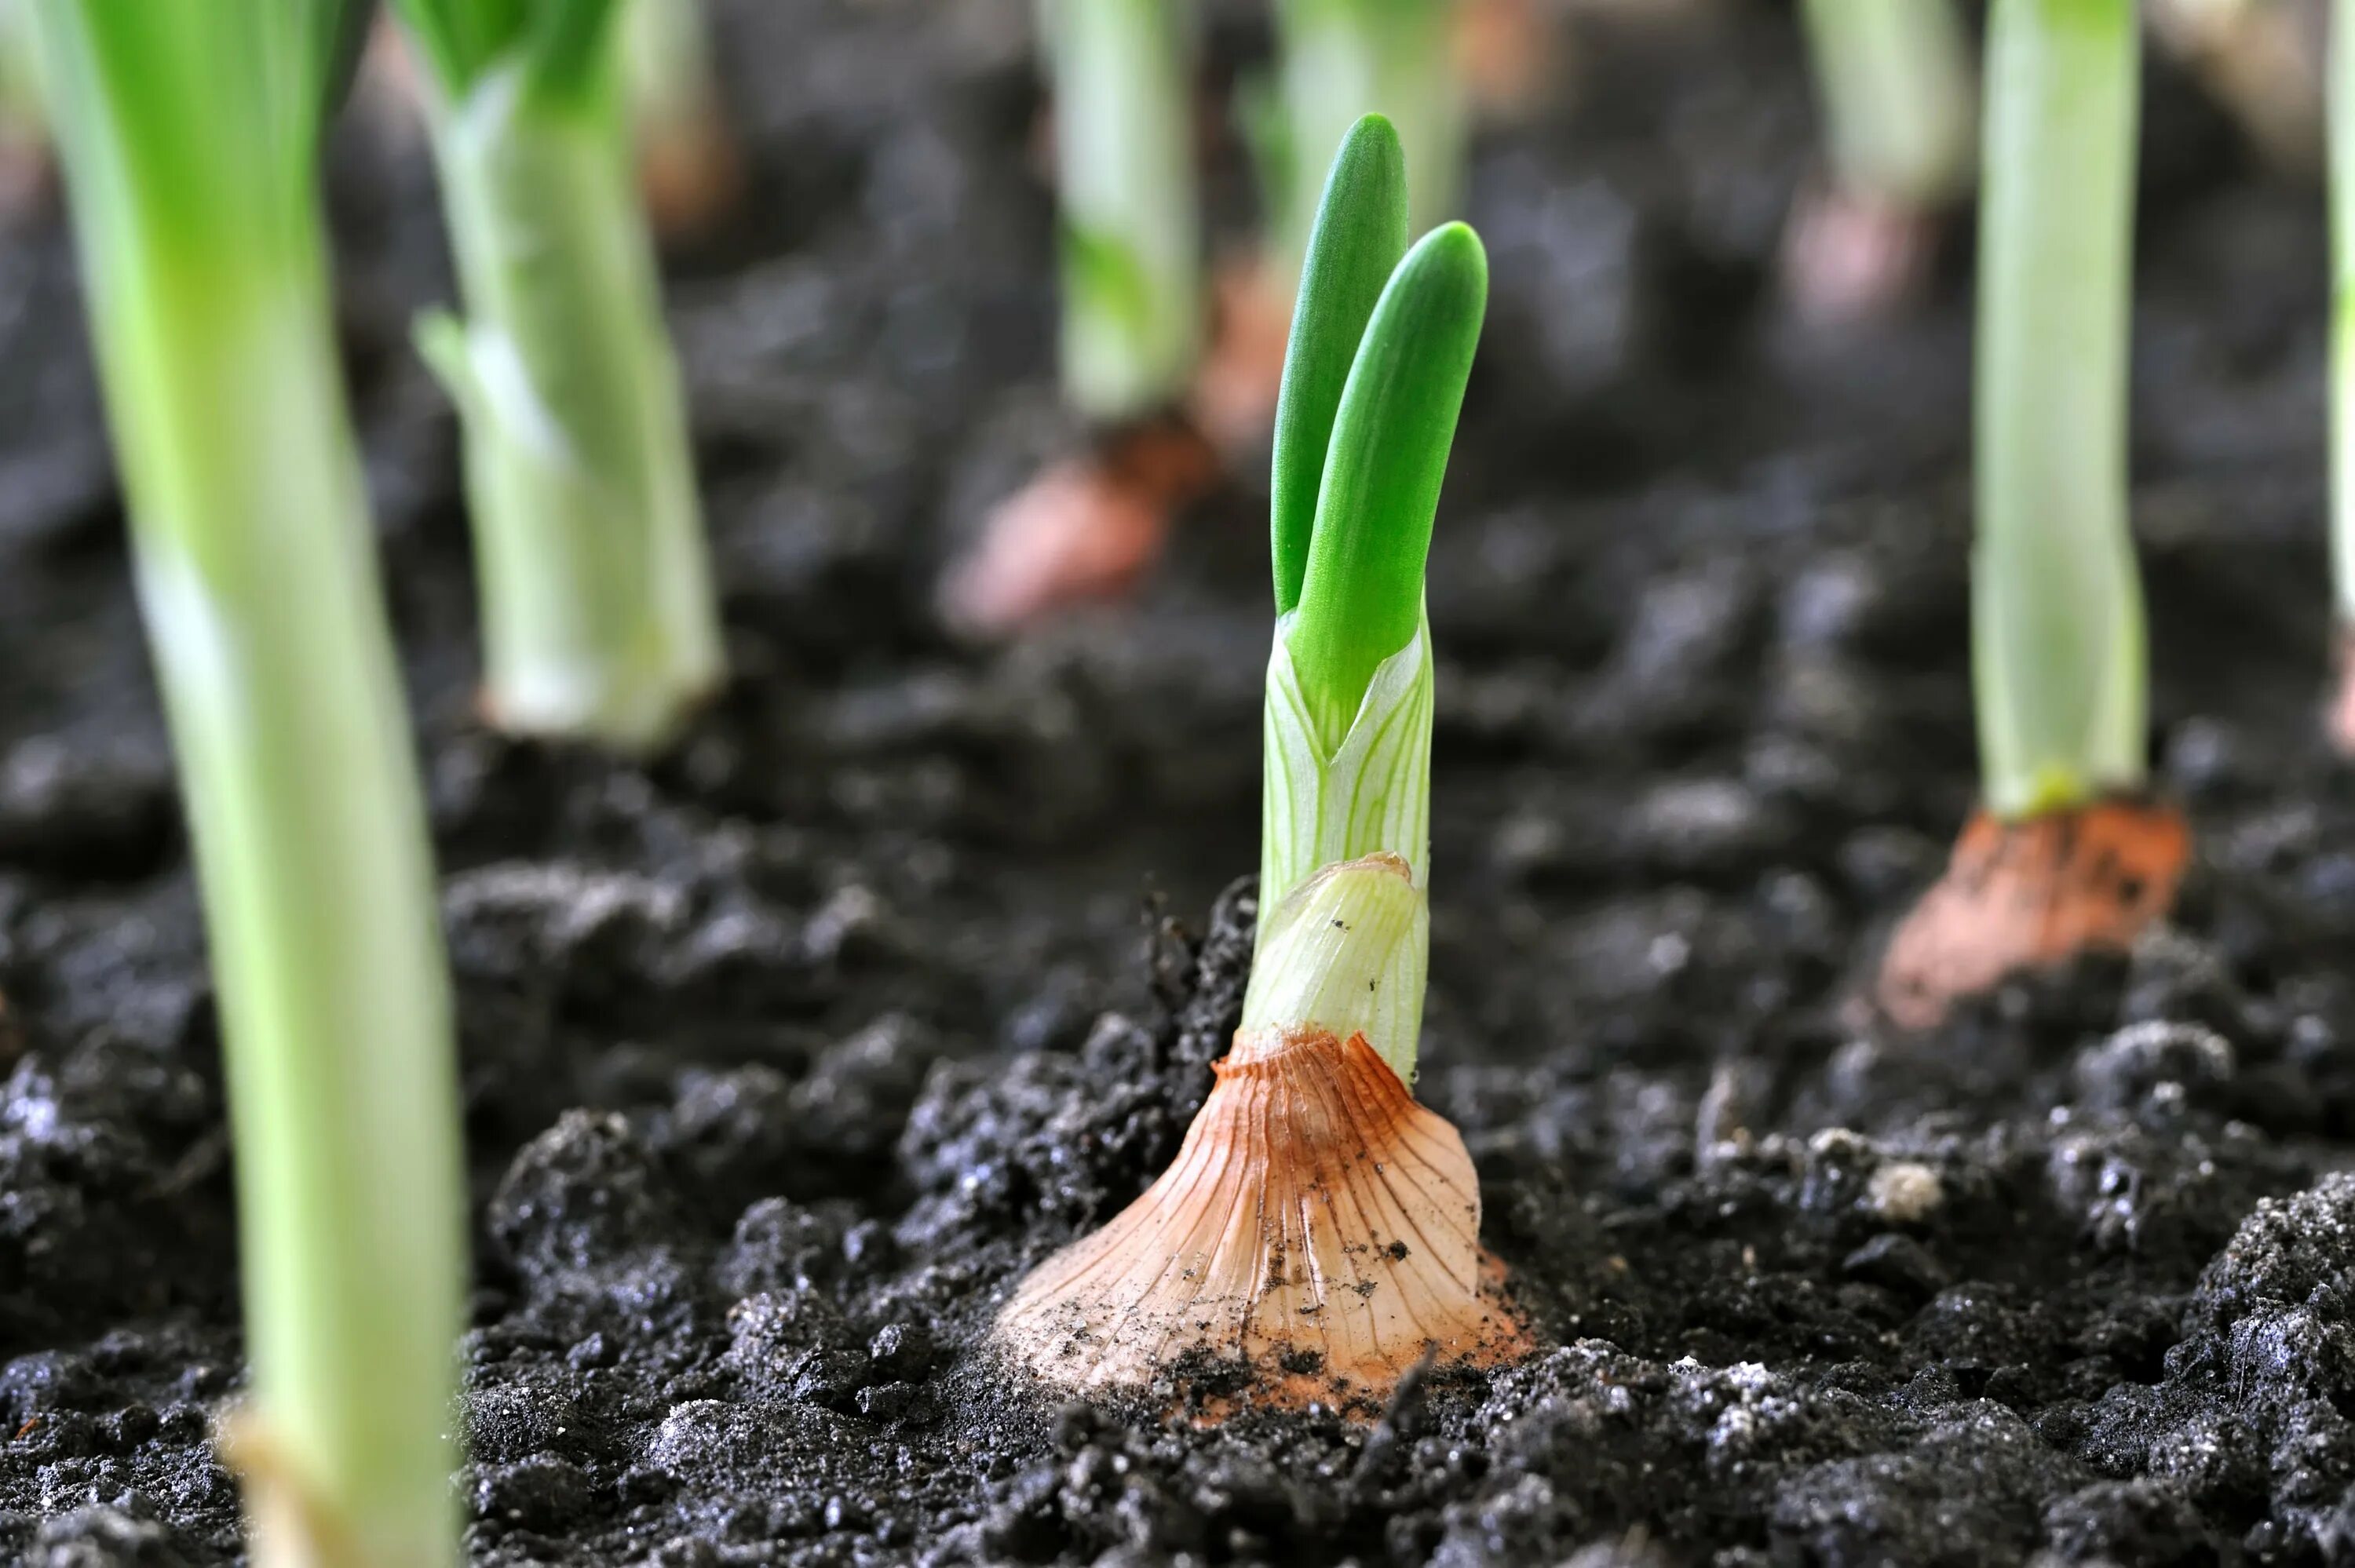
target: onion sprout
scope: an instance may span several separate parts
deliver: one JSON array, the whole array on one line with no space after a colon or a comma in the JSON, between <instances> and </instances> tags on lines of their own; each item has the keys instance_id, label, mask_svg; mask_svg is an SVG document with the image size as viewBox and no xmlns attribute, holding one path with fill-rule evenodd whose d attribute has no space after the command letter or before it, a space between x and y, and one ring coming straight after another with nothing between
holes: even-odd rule
<instances>
[{"instance_id":1,"label":"onion sprout","mask_svg":"<svg viewBox=\"0 0 2355 1568\"><path fill-rule=\"evenodd\" d=\"M1459 1135L1411 1096L1429 943L1424 885L1432 685L1423 577L1437 495L1486 303L1486 263L1478 239L1460 224L1438 228L1409 251L1403 154L1388 122L1369 114L1342 142L1306 254L1283 386L1271 534L1279 623L1269 678L1266 842L1259 944L1235 1044L1171 1168L1108 1225L1045 1260L998 1315L994 1342L1014 1361L1048 1384L1080 1393L1163 1387L1202 1355L1241 1368L1241 1392L1194 1402L1197 1417L1216 1420L1231 1404L1317 1404L1368 1419L1418 1362L1497 1363L1528 1349L1527 1330L1494 1289L1499 1270L1478 1248L1478 1179Z\"/></svg>"},{"instance_id":2,"label":"onion sprout","mask_svg":"<svg viewBox=\"0 0 2355 1568\"><path fill-rule=\"evenodd\" d=\"M321 129L350 9L315 0L157 5L151 0L38 0L36 16L117 456L128 494L138 588L177 753L212 950L235 1140L251 1404L232 1455L244 1473L261 1563L429 1568L456 1560L450 1422L464 1268L464 1207L451 1011L425 826L332 327L327 260L316 185Z\"/></svg>"},{"instance_id":3,"label":"onion sprout","mask_svg":"<svg viewBox=\"0 0 2355 1568\"><path fill-rule=\"evenodd\" d=\"M1906 1028L1934 1024L1954 1002L2019 969L2048 967L2091 949L2123 951L2169 907L2190 854L2190 830L2174 806L2144 798L2147 662L2143 610L2127 516L2126 397L2138 39L2133 0L1996 0L1992 20L1980 238L1973 636L1984 806L1960 834L1946 871L1897 929L1883 960L1876 995L1885 1015Z\"/></svg>"},{"instance_id":4,"label":"onion sprout","mask_svg":"<svg viewBox=\"0 0 2355 1568\"><path fill-rule=\"evenodd\" d=\"M1053 93L1062 289L1061 360L1065 397L1082 416L1106 425L1153 417L1183 397L1200 346L1202 313L1198 198L1192 159L1188 10L1172 0L1042 0L1041 30Z\"/></svg>"},{"instance_id":5,"label":"onion sprout","mask_svg":"<svg viewBox=\"0 0 2355 1568\"><path fill-rule=\"evenodd\" d=\"M1263 954L1288 894L1319 867L1386 851L1408 864L1417 889L1426 886L1433 682L1422 586L1440 489L1486 303L1486 261L1476 235L1459 223L1441 227L1410 249L1403 153L1386 119L1370 115L1359 122L1336 156L1304 265L1279 401L1272 476L1271 543L1277 627L1266 685L1262 862ZM1374 1044L1402 1075L1412 1077L1422 992L1418 959L1412 996L1397 999L1405 1029Z\"/></svg>"},{"instance_id":6,"label":"onion sprout","mask_svg":"<svg viewBox=\"0 0 2355 1568\"><path fill-rule=\"evenodd\" d=\"M398 9L430 68L429 118L468 319L435 313L420 323L419 344L459 405L482 593L488 713L517 732L591 737L632 751L659 747L722 679L720 638L678 376L661 312L651 240L631 170L628 132L613 50L614 0L399 0Z\"/></svg>"},{"instance_id":7,"label":"onion sprout","mask_svg":"<svg viewBox=\"0 0 2355 1568\"><path fill-rule=\"evenodd\" d=\"M1985 801L1998 815L2012 819L2074 805L2144 785L2147 663L2143 609L2127 517L2126 402L2138 42L2133 0L1996 0L1992 19L1980 244L1973 625L1975 677Z\"/></svg>"}]
</instances>

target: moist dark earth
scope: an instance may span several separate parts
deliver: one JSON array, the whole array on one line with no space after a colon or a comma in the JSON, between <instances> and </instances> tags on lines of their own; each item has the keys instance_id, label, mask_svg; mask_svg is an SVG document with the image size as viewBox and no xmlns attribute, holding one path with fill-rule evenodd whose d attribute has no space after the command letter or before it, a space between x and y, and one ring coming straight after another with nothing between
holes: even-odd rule
<instances>
[{"instance_id":1,"label":"moist dark earth","mask_svg":"<svg viewBox=\"0 0 2355 1568\"><path fill-rule=\"evenodd\" d=\"M1170 1157L1235 1022L1252 910L1259 685L1269 626L1259 464L1192 514L1139 600L982 652L939 631L932 585L991 502L1080 437L1052 389L1051 228L1021 0L741 0L720 16L728 83L755 175L737 216L672 264L737 681L672 757L645 768L493 737L472 715L473 615L451 419L406 344L409 314L448 290L423 149L365 86L335 154L345 334L429 783L461 1009L477 1260L461 1411L468 1551L480 1563L1289 1563L2177 1565L2355 1562L2355 789L2318 737L2325 656L2324 233L2318 192L2261 168L2225 117L2161 58L2147 68L2132 462L2157 666L2152 755L2201 844L2177 919L2132 952L2003 990L1924 1038L1878 1033L1849 1006L1889 925L1935 872L1973 794L1966 637L1968 242L1952 233L1928 306L1876 332L1808 332L1777 301L1776 232L1811 164L1812 121L1788 14L1732 3L1688 26L1582 14L1563 22L1556 99L1480 136L1468 203L1494 259L1495 300L1433 547L1429 600L1440 656L1431 1001L1419 1095L1463 1128L1484 1177L1487 1233L1550 1347L1518 1369L1423 1382L1369 1429L1314 1412L1205 1429L1037 1398L996 1369L977 1341L1024 1266L1117 1211ZM37 217L0 260L0 1549L40 1568L240 1561L236 1490L209 1438L242 1383L219 1054L190 881L62 234ZM1202 137L1223 241L1244 242L1252 201L1225 96L1266 54L1263 23L1240 5L1210 16Z\"/></svg>"}]
</instances>

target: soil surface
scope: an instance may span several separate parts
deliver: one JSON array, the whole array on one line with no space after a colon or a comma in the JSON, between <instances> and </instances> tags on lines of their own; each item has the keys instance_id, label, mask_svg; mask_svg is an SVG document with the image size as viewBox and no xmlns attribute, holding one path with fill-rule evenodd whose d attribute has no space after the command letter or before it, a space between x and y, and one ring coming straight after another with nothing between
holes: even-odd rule
<instances>
[{"instance_id":1,"label":"soil surface","mask_svg":"<svg viewBox=\"0 0 2355 1568\"><path fill-rule=\"evenodd\" d=\"M1497 1376L1429 1380L1369 1429L1312 1413L1203 1430L1032 1398L975 1348L1021 1270L1123 1205L1169 1158L1234 1024L1249 948L1266 602L1263 481L1248 473L1197 511L1142 600L992 652L952 645L931 609L936 573L993 501L1078 438L1051 386L1051 252L1023 0L741 0L724 8L724 58L755 178L734 223L674 264L674 293L739 678L675 757L646 769L491 737L472 722L473 609L450 416L406 344L409 314L449 288L422 147L365 87L336 154L346 339L432 802L462 1009L478 1265L463 1403L469 1550L482 1563L1289 1563L2171 1565L2355 1562L2355 789L2322 747L2324 238L2318 193L2264 175L2225 119L2156 58L2147 96L2133 466L2158 668L2153 750L2201 846L2178 918L2131 955L2005 989L1925 1039L1877 1035L1847 1011L1889 925L1935 873L1974 789L1966 658L1968 246L1954 235L1929 308L1881 332L1811 337L1777 303L1777 228L1810 163L1811 117L1787 14L1737 3L1698 26L1596 16L1568 24L1560 100L1481 138L1468 203L1493 256L1496 298L1433 553L1430 605L1440 658L1431 1001L1418 1095L1462 1127L1483 1171L1487 1234L1552 1348ZM209 1438L242 1382L218 1048L194 902L62 233L37 219L0 256L0 1556L48 1568L193 1568L240 1559L236 1489ZM1242 5L1213 15L1204 130L1220 224L1242 237L1247 164L1220 107L1267 40Z\"/></svg>"}]
</instances>

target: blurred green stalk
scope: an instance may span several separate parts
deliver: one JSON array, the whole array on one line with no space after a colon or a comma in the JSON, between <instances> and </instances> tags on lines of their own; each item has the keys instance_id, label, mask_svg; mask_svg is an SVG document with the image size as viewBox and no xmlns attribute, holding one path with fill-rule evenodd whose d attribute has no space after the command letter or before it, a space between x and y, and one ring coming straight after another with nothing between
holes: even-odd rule
<instances>
[{"instance_id":1,"label":"blurred green stalk","mask_svg":"<svg viewBox=\"0 0 2355 1568\"><path fill-rule=\"evenodd\" d=\"M314 0L156 5L155 0L37 0L37 16L116 449L129 497L138 587L176 744L211 943L236 1150L252 1408L239 1450L262 1563L434 1568L457 1555L450 1429L465 1260L452 1019L427 837L334 336L316 182L319 135L341 7Z\"/></svg>"},{"instance_id":2,"label":"blurred green stalk","mask_svg":"<svg viewBox=\"0 0 2355 1568\"><path fill-rule=\"evenodd\" d=\"M1974 88L1969 40L1951 0L1804 0L1803 12L1834 178L1840 188L1898 208L1933 211L1961 197L1970 182L1974 155Z\"/></svg>"},{"instance_id":3,"label":"blurred green stalk","mask_svg":"<svg viewBox=\"0 0 2355 1568\"><path fill-rule=\"evenodd\" d=\"M1974 667L1985 801L1998 815L2015 820L2144 784L2147 662L2143 610L2127 514L2127 388L2138 40L2133 0L1995 0L1991 22L1981 216L1977 327Z\"/></svg>"},{"instance_id":4,"label":"blurred green stalk","mask_svg":"<svg viewBox=\"0 0 2355 1568\"><path fill-rule=\"evenodd\" d=\"M1308 245L1287 348L1273 446L1271 543L1276 624L1265 689L1259 956L1251 988L1260 1022L1301 1023L1307 1015L1281 1016L1312 995L1327 998L1330 975L1378 966L1361 1003L1370 1042L1407 1083L1412 1079L1426 970L1430 761L1434 688L1423 582L1438 497L1487 305L1487 261L1477 235L1461 223L1444 225L1408 248L1408 183L1400 141L1385 118L1367 114L1347 133L1335 155ZM1337 948L1317 927L1325 920L1376 919L1388 935ZM1394 874L1366 867L1328 878L1337 864L1392 856Z\"/></svg>"},{"instance_id":5,"label":"blurred green stalk","mask_svg":"<svg viewBox=\"0 0 2355 1568\"><path fill-rule=\"evenodd\" d=\"M482 599L488 709L496 723L517 732L591 738L631 752L658 748L724 677L718 615L677 372L661 309L653 246L634 181L629 127L614 60L612 0L401 0L399 8L432 70L430 118L467 319L434 313L421 323L418 342L460 408Z\"/></svg>"},{"instance_id":6,"label":"blurred green stalk","mask_svg":"<svg viewBox=\"0 0 2355 1568\"><path fill-rule=\"evenodd\" d=\"M1270 131L1283 153L1271 161L1271 178L1282 184L1271 202L1286 272L1296 272L1308 243L1327 169L1347 132L1365 112L1379 112L1391 122L1401 144L1410 186L1408 238L1416 238L1458 212L1465 153L1466 114L1455 57L1457 0L1277 0L1275 10L1280 59L1276 90L1281 111Z\"/></svg>"},{"instance_id":7,"label":"blurred green stalk","mask_svg":"<svg viewBox=\"0 0 2355 1568\"><path fill-rule=\"evenodd\" d=\"M1061 366L1066 397L1082 415L1107 425L1150 416L1182 396L1192 376L1200 344L1202 308L1198 200L1192 154L1190 13L1174 0L1041 0L1040 23L1053 92L1062 290Z\"/></svg>"}]
</instances>

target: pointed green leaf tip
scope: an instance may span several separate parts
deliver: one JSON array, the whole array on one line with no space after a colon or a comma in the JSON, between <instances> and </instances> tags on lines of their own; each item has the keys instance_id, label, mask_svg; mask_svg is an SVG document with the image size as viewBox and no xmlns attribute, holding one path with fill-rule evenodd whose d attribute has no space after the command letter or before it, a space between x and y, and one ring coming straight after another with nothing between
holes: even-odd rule
<instances>
[{"instance_id":1,"label":"pointed green leaf tip","mask_svg":"<svg viewBox=\"0 0 2355 1568\"><path fill-rule=\"evenodd\" d=\"M1284 366L1275 418L1271 495L1272 552L1277 614L1290 613L1300 600L1330 439L1347 380L1379 298L1407 246L1409 210L1403 154L1397 133L1386 117L1368 113L1345 136L1331 165L1305 259Z\"/></svg>"},{"instance_id":2,"label":"pointed green leaf tip","mask_svg":"<svg viewBox=\"0 0 2355 1568\"><path fill-rule=\"evenodd\" d=\"M1439 493L1485 313L1487 280L1485 252L1476 232L1454 222L1427 234L1397 265L1373 310L1343 389L1328 445L1296 615L1285 639L1326 744L1337 746L1379 665L1410 641L1422 620L1425 566Z\"/></svg>"}]
</instances>

